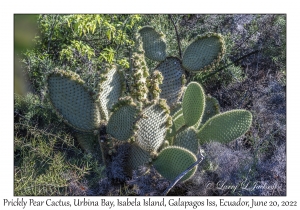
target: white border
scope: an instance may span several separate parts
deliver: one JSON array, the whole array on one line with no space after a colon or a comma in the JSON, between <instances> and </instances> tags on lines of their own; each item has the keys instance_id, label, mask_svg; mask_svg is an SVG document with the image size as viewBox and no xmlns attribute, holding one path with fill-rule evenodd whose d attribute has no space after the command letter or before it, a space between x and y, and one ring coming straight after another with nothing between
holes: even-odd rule
<instances>
[{"instance_id":1,"label":"white border","mask_svg":"<svg viewBox=\"0 0 300 210\"><path fill-rule=\"evenodd\" d=\"M0 199L0 206L3 206L3 198L10 199L17 197L13 197L13 90L13 15L17 13L125 13L205 13L209 14L214 13L224 13L228 14L235 13L276 13L287 14L287 100L288 104L287 109L287 183L287 197L255 197L255 199L262 200L298 200L298 206L300 205L298 192L300 188L299 182L297 178L300 172L299 167L299 139L297 133L299 129L298 119L299 115L298 88L300 67L296 63L299 59L299 30L299 14L298 10L299 6L293 1L258 0L244 1L226 1L222 0L206 1L169 1L153 0L149 1L133 0L128 1L124 0L102 1L61 1L63 0L41 1L28 0L26 1L1 1L0 5L0 25L1 29L0 38L1 45L0 56L1 60L0 71L0 79L1 101L2 105L0 110L1 122L0 130L1 132L1 150L0 154L1 166L1 175L0 184L1 188ZM185 200L205 200L207 197L186 197ZM236 198L230 197L226 200L235 200ZM63 198L71 201L74 198ZM209 197L211 199L221 199L222 197L215 198ZM40 197L43 200L48 197ZM251 197L243 199L251 199Z\"/></svg>"}]
</instances>

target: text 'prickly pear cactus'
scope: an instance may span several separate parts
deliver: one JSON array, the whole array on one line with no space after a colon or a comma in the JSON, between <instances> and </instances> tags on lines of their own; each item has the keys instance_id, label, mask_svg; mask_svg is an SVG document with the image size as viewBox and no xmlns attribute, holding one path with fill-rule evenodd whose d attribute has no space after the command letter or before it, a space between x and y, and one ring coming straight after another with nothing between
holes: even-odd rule
<instances>
[{"instance_id":1,"label":"text 'prickly pear cactus'","mask_svg":"<svg viewBox=\"0 0 300 210\"><path fill-rule=\"evenodd\" d=\"M117 66L108 66L102 70L98 92L92 92L74 72L58 70L51 72L47 78L47 86L50 100L56 112L65 122L76 130L80 143L86 151L91 151L95 141L95 136L100 141L99 132L100 126L106 126L106 145L111 145L105 147L100 143L103 158L108 154L116 151L110 141L115 141L117 145L126 143L131 145L127 160L126 169L129 173L142 165L153 166L162 176L171 181L196 162L200 145L212 141L227 143L243 135L250 127L252 120L251 112L244 110L236 110L220 113L218 101L212 97L206 96L203 87L196 82L190 82L186 87L186 71L192 73L213 68L218 64L225 52L224 40L220 34L210 33L198 37L186 48L182 59L167 55L167 46L162 34L158 33L151 27L147 26L139 30L136 52L132 54L129 76L125 77L124 71ZM144 55L154 61L159 62L156 68L149 70L146 64ZM197 165L183 177L182 182L190 179L195 173Z\"/></svg>"}]
</instances>

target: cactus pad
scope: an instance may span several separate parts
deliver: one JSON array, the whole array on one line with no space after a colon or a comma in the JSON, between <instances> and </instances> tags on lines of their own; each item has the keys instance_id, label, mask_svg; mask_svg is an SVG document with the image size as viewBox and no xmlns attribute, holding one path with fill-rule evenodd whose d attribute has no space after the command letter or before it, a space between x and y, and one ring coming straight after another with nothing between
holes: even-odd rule
<instances>
[{"instance_id":1,"label":"cactus pad","mask_svg":"<svg viewBox=\"0 0 300 210\"><path fill-rule=\"evenodd\" d=\"M175 129L176 132L185 125L186 125L182 112L179 114L175 116L177 117L173 118L173 122Z\"/></svg>"},{"instance_id":2,"label":"cactus pad","mask_svg":"<svg viewBox=\"0 0 300 210\"><path fill-rule=\"evenodd\" d=\"M195 162L197 161L197 159L195 155L187 149L175 146L169 146L164 149L159 153L157 159L153 160L153 165L158 172L164 177L169 180L172 181L179 175L183 172ZM185 175L185 176L180 180L185 181L192 177L197 169L196 165L192 170Z\"/></svg>"},{"instance_id":3,"label":"cactus pad","mask_svg":"<svg viewBox=\"0 0 300 210\"><path fill-rule=\"evenodd\" d=\"M189 150L195 154L199 153L198 152L199 145L198 140L197 134L196 130L192 127L188 127L188 128L178 133L175 138L173 145L175 146L179 146L185 148Z\"/></svg>"},{"instance_id":4,"label":"cactus pad","mask_svg":"<svg viewBox=\"0 0 300 210\"><path fill-rule=\"evenodd\" d=\"M140 166L144 165L148 163L151 157L150 158L150 153L146 151L141 148L135 143L133 143L132 145L131 143L129 154L128 153L127 167L128 173L131 174L132 172L132 170L137 170L139 166Z\"/></svg>"},{"instance_id":5,"label":"cactus pad","mask_svg":"<svg viewBox=\"0 0 300 210\"><path fill-rule=\"evenodd\" d=\"M249 111L243 110L232 110L216 115L208 120L201 128L198 132L198 137L200 141L200 144L206 143L212 141L217 141L221 143L227 143L239 137L245 133L249 128L252 122L252 115Z\"/></svg>"},{"instance_id":6,"label":"cactus pad","mask_svg":"<svg viewBox=\"0 0 300 210\"><path fill-rule=\"evenodd\" d=\"M159 104L153 104L145 109L142 114L143 117L137 122L137 125L138 129L136 135L137 133L136 141L140 147L147 151L152 152L150 151L155 151L160 147L163 142L165 138L166 132L168 128L166 124L168 119L169 115L163 107Z\"/></svg>"},{"instance_id":7,"label":"cactus pad","mask_svg":"<svg viewBox=\"0 0 300 210\"><path fill-rule=\"evenodd\" d=\"M123 78L121 74L122 73L119 73L115 67L109 69L108 70L107 68L105 73L101 76L102 80L99 85L99 98L101 110L102 111L101 113L104 119L107 120L109 119L110 111L114 104L118 102L118 100L122 93L122 88Z\"/></svg>"},{"instance_id":8,"label":"cactus pad","mask_svg":"<svg viewBox=\"0 0 300 210\"><path fill-rule=\"evenodd\" d=\"M172 57L168 57L168 58L159 64L156 68L156 70L158 70L162 73L163 77L163 82L160 86L161 91L160 96L160 98L163 98L167 100L167 104L171 107L175 106L176 104L179 100L182 94L184 84L182 82L182 77L184 77L184 70L182 69L181 62L178 58Z\"/></svg>"},{"instance_id":9,"label":"cactus pad","mask_svg":"<svg viewBox=\"0 0 300 210\"><path fill-rule=\"evenodd\" d=\"M174 135L175 137L176 133L174 122L172 125L167 131L165 139L169 142L170 146L171 145L173 144Z\"/></svg>"},{"instance_id":10,"label":"cactus pad","mask_svg":"<svg viewBox=\"0 0 300 210\"><path fill-rule=\"evenodd\" d=\"M187 88L184 94L182 102L182 106L183 114L186 125L198 127L205 109L205 96L203 88L197 83L195 82L191 82L187 87Z\"/></svg>"},{"instance_id":11,"label":"cactus pad","mask_svg":"<svg viewBox=\"0 0 300 210\"><path fill-rule=\"evenodd\" d=\"M85 152L89 153L93 153L94 150L95 152L95 148L97 145L98 141L98 137L92 133L85 133L79 132L75 134L75 136L80 146Z\"/></svg>"},{"instance_id":12,"label":"cactus pad","mask_svg":"<svg viewBox=\"0 0 300 210\"><path fill-rule=\"evenodd\" d=\"M172 116L173 126L172 126L175 132L176 133L181 127L185 125L185 121L183 115L182 107L182 103L180 102L178 103L177 103L175 107L173 107L172 111L171 109L171 113L170 115Z\"/></svg>"},{"instance_id":13,"label":"cactus pad","mask_svg":"<svg viewBox=\"0 0 300 210\"><path fill-rule=\"evenodd\" d=\"M182 63L184 68L189 71L193 72L197 72L203 70L207 70L211 68L215 68L213 67L218 64L225 52L225 46L224 41L221 35L213 33L209 33L203 36L199 36L188 46L183 55Z\"/></svg>"},{"instance_id":14,"label":"cactus pad","mask_svg":"<svg viewBox=\"0 0 300 210\"><path fill-rule=\"evenodd\" d=\"M111 135L113 137L121 141L125 141L127 140L133 135L134 125L136 122L137 117L138 113L138 109L135 106L131 105L125 105L114 111L110 118L106 129L107 133Z\"/></svg>"},{"instance_id":15,"label":"cactus pad","mask_svg":"<svg viewBox=\"0 0 300 210\"><path fill-rule=\"evenodd\" d=\"M204 111L203 117L201 123L202 124L203 124L209 119L215 115L220 113L220 109L219 102L215 98L210 96L206 96L205 110Z\"/></svg>"},{"instance_id":16,"label":"cactus pad","mask_svg":"<svg viewBox=\"0 0 300 210\"><path fill-rule=\"evenodd\" d=\"M166 57L166 44L161 34L157 33L153 28L149 26L146 26L139 30L139 33L142 39L143 44L143 48L145 52L145 56L152 60L157 61L163 61Z\"/></svg>"},{"instance_id":17,"label":"cactus pad","mask_svg":"<svg viewBox=\"0 0 300 210\"><path fill-rule=\"evenodd\" d=\"M83 81L79 77L76 73L69 71L56 70L48 75L47 80L47 84L51 103L56 110L58 115L64 119L64 122L70 125L76 129L82 131L87 131L91 132L94 130L99 128L100 124L100 115L99 108L93 99L93 93L85 86Z\"/></svg>"}]
</instances>

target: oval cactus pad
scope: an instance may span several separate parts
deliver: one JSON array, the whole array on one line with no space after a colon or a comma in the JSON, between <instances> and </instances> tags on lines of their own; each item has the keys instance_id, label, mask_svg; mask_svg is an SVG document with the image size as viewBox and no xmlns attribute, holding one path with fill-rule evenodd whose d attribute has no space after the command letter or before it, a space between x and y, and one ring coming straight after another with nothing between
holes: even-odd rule
<instances>
[{"instance_id":1,"label":"oval cactus pad","mask_svg":"<svg viewBox=\"0 0 300 210\"><path fill-rule=\"evenodd\" d=\"M224 41L221 35L213 33L209 33L203 36L199 36L188 46L183 55L183 59L182 61L183 67L187 70L192 72L196 72L207 69L214 68L214 66L218 64L225 52L225 46Z\"/></svg>"},{"instance_id":2,"label":"oval cactus pad","mask_svg":"<svg viewBox=\"0 0 300 210\"><path fill-rule=\"evenodd\" d=\"M179 175L183 172L195 162L198 161L196 157L193 153L186 149L180 147L174 146L169 146L164 149L159 153L157 159L153 160L153 165L158 172L164 177L169 180L172 181ZM185 175L185 176L180 180L185 181L192 177L197 169L196 165L192 170Z\"/></svg>"},{"instance_id":3,"label":"oval cactus pad","mask_svg":"<svg viewBox=\"0 0 300 210\"><path fill-rule=\"evenodd\" d=\"M121 141L125 141L129 139L133 134L133 128L137 118L138 110L135 106L129 105L125 105L114 111L110 118L106 129L107 133L111 135L113 137Z\"/></svg>"},{"instance_id":4,"label":"oval cactus pad","mask_svg":"<svg viewBox=\"0 0 300 210\"><path fill-rule=\"evenodd\" d=\"M61 71L54 71L48 75L47 82L48 83L49 97L52 104L59 114L65 121L67 123L73 127L78 130L85 131L92 131L96 129L100 126L100 114L99 109L97 105L93 100L91 92L83 84L84 82L78 77L80 76L73 72Z\"/></svg>"},{"instance_id":5,"label":"oval cactus pad","mask_svg":"<svg viewBox=\"0 0 300 210\"><path fill-rule=\"evenodd\" d=\"M182 78L184 74L184 71L181 65L181 63L179 59L175 57L168 57L165 61L161 62L156 68L156 70L160 71L162 73L163 79L163 83L159 86L161 90L160 97L161 98L163 98L167 100L167 104L171 107L177 104L182 94L183 87Z\"/></svg>"},{"instance_id":6,"label":"oval cactus pad","mask_svg":"<svg viewBox=\"0 0 300 210\"><path fill-rule=\"evenodd\" d=\"M143 48L145 52L145 56L150 59L156 61L163 61L166 57L166 44L163 38L162 39L162 35L155 31L154 28L153 28L149 26L146 26L139 30L139 33L142 39L143 44Z\"/></svg>"},{"instance_id":7,"label":"oval cactus pad","mask_svg":"<svg viewBox=\"0 0 300 210\"><path fill-rule=\"evenodd\" d=\"M252 115L249 111L245 110L232 110L219 114L218 114L208 120L201 128L198 132L198 137L200 141L200 144L206 143L212 141L217 141L223 143L227 143L234 140L239 137L243 135L250 127L252 122Z\"/></svg>"},{"instance_id":8,"label":"oval cactus pad","mask_svg":"<svg viewBox=\"0 0 300 210\"><path fill-rule=\"evenodd\" d=\"M169 116L169 114L158 104L153 104L145 109L142 114L143 116L137 123L138 128L136 140L139 146L145 150L150 152L152 151L156 151L161 145L165 139L166 132L168 128L166 125L167 120Z\"/></svg>"},{"instance_id":9,"label":"oval cactus pad","mask_svg":"<svg viewBox=\"0 0 300 210\"><path fill-rule=\"evenodd\" d=\"M197 127L199 124L202 118L203 112L204 114L205 104L205 96L203 88L196 82L191 82L187 87L183 97L182 104L183 116L187 125L189 126L193 126Z\"/></svg>"}]
</instances>

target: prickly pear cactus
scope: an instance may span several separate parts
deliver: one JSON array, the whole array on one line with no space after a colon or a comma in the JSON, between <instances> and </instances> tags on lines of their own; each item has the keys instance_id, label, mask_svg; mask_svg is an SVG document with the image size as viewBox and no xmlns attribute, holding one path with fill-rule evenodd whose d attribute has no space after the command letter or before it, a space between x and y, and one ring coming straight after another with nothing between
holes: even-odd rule
<instances>
[{"instance_id":1,"label":"prickly pear cactus","mask_svg":"<svg viewBox=\"0 0 300 210\"><path fill-rule=\"evenodd\" d=\"M47 80L50 100L57 114L67 123L77 130L87 133L78 133L77 138L86 151L91 151L97 138L100 145L103 160L106 164L105 154L111 155L115 150L113 145L127 144L131 145L127 155L126 171L131 174L132 170L137 170L139 166L152 166L165 178L172 181L193 164L197 161L197 156L200 145L213 141L227 143L243 135L250 127L252 120L252 114L245 110L236 110L220 113L220 108L216 99L206 95L202 86L195 82L190 82L186 87L186 71L192 73L213 68L218 64L225 52L224 41L221 35L212 33L197 37L186 49L181 59L167 55L166 44L162 34L157 32L151 27L147 26L139 30L139 36L136 48L131 58L131 67L125 81L124 73L114 66L108 66L101 75L98 93L91 92L77 74L67 71L54 71L48 75ZM148 70L144 56L155 61L160 62L155 69ZM182 182L190 179L197 170L197 165L183 177ZM100 138L100 125L104 125L106 129L106 139Z\"/></svg>"},{"instance_id":2,"label":"prickly pear cactus","mask_svg":"<svg viewBox=\"0 0 300 210\"><path fill-rule=\"evenodd\" d=\"M184 53L182 61L175 57L166 56L166 45L161 34L157 33L154 28L147 26L139 30L140 35L143 43L143 48L145 52L145 56L154 61L161 61L156 68L158 70L162 73L164 80L160 86L161 90L161 94L160 97L166 99L168 104L172 108L180 100L186 80L185 70L192 72L199 72L197 71L212 69L219 63L225 52L225 46L223 37L219 34L213 33L208 33L202 36L198 36L187 48ZM161 55L163 56L156 56Z\"/></svg>"}]
</instances>

